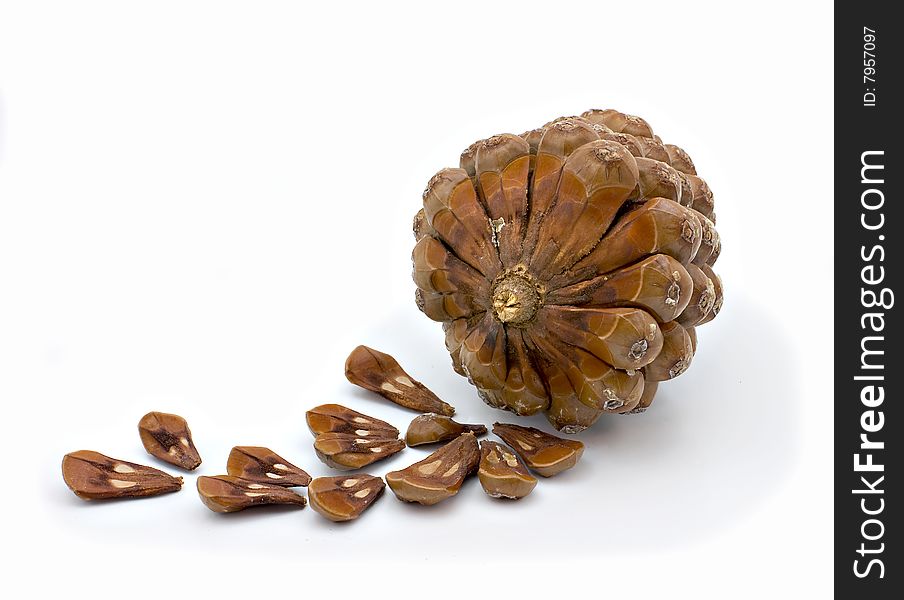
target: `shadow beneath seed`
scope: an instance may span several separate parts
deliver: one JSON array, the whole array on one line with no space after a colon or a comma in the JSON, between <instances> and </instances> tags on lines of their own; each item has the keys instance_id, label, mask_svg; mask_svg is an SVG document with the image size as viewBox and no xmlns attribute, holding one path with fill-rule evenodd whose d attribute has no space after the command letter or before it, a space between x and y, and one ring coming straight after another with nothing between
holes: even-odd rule
<instances>
[{"instance_id":1,"label":"shadow beneath seed","mask_svg":"<svg viewBox=\"0 0 904 600\"><path fill-rule=\"evenodd\" d=\"M79 508L92 509L109 505L117 505L146 502L162 496L166 496L179 493L179 491L156 495L137 497L127 497L100 499L83 499L68 490L68 493L63 493L59 494L63 502L70 506Z\"/></svg>"},{"instance_id":2,"label":"shadow beneath seed","mask_svg":"<svg viewBox=\"0 0 904 600\"><path fill-rule=\"evenodd\" d=\"M265 519L269 517L274 517L292 512L309 512L310 506L301 507L294 505L266 505L256 506L230 513L219 513L212 511L199 502L198 507L203 513L208 521L220 523L226 523L230 522L241 523L249 519Z\"/></svg>"}]
</instances>

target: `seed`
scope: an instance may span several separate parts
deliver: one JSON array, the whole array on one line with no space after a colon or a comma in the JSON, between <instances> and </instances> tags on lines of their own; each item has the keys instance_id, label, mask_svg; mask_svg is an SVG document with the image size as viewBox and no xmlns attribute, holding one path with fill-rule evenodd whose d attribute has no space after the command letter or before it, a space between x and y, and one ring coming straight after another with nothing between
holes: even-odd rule
<instances>
[{"instance_id":1,"label":"seed","mask_svg":"<svg viewBox=\"0 0 904 600\"><path fill-rule=\"evenodd\" d=\"M454 414L454 407L444 402L422 384L409 376L392 356L364 346L357 346L346 360L345 373L348 380L354 384L379 394L398 405L421 412L432 412L450 416ZM406 389L401 389L394 384L398 383Z\"/></svg>"},{"instance_id":2,"label":"seed","mask_svg":"<svg viewBox=\"0 0 904 600\"><path fill-rule=\"evenodd\" d=\"M386 482L400 500L428 505L435 504L457 494L466 477L476 470L480 456L477 440L472 433L465 433L439 449L424 459L402 470L390 472L386 476Z\"/></svg>"},{"instance_id":3,"label":"seed","mask_svg":"<svg viewBox=\"0 0 904 600\"><path fill-rule=\"evenodd\" d=\"M303 508L306 504L306 499L282 486L258 483L237 477L225 475L210 477L201 475L197 480L197 490L202 501L210 510L220 513L236 512L250 507L273 504L280 504L293 505Z\"/></svg>"},{"instance_id":4,"label":"seed","mask_svg":"<svg viewBox=\"0 0 904 600\"><path fill-rule=\"evenodd\" d=\"M227 461L227 471L228 475L251 481L263 482L284 487L307 486L312 479L309 474L266 447L246 446L237 446L232 448ZM282 471L278 474L271 471L275 470Z\"/></svg>"},{"instance_id":5,"label":"seed","mask_svg":"<svg viewBox=\"0 0 904 600\"><path fill-rule=\"evenodd\" d=\"M481 456L478 472L478 477L485 492L491 497L498 498L520 499L528 495L536 487L537 479L531 475L525 466L503 445L493 441L482 441L480 445ZM504 460L498 459L500 454Z\"/></svg>"},{"instance_id":6,"label":"seed","mask_svg":"<svg viewBox=\"0 0 904 600\"><path fill-rule=\"evenodd\" d=\"M178 415L159 412L149 412L139 421L138 428L142 443L149 454L167 462L188 470L193 470L201 464L201 458L191 439L191 433L185 419Z\"/></svg>"},{"instance_id":7,"label":"seed","mask_svg":"<svg viewBox=\"0 0 904 600\"><path fill-rule=\"evenodd\" d=\"M93 451L82 450L65 455L62 464L62 474L67 485L79 498L87 499L129 498L151 496L181 490L182 478L173 476L154 468L115 459Z\"/></svg>"},{"instance_id":8,"label":"seed","mask_svg":"<svg viewBox=\"0 0 904 600\"><path fill-rule=\"evenodd\" d=\"M363 438L358 438L353 434L334 432L327 432L317 435L314 442L314 448L317 455L325 464L337 469L344 470L357 469L386 458L406 448L404 442L397 437Z\"/></svg>"},{"instance_id":9,"label":"seed","mask_svg":"<svg viewBox=\"0 0 904 600\"><path fill-rule=\"evenodd\" d=\"M545 477L550 477L575 466L583 452L584 446L580 441L563 439L541 431L535 428L506 424L495 423L493 427L493 433L510 445L530 469ZM531 444L526 443L524 439L529 439Z\"/></svg>"},{"instance_id":10,"label":"seed","mask_svg":"<svg viewBox=\"0 0 904 600\"><path fill-rule=\"evenodd\" d=\"M388 423L337 404L324 404L307 411L306 420L310 429L315 436L314 448L319 458L329 466L339 469L357 469L392 455L405 447L404 443L398 439L399 433L398 429ZM367 430L360 427L361 423L367 423Z\"/></svg>"},{"instance_id":11,"label":"seed","mask_svg":"<svg viewBox=\"0 0 904 600\"><path fill-rule=\"evenodd\" d=\"M385 437L396 438L399 434L399 430L390 424L338 404L323 404L307 411L306 420L309 428L314 435L330 432L343 433L352 433L359 437ZM368 424L367 428L361 428L359 424Z\"/></svg>"},{"instance_id":12,"label":"seed","mask_svg":"<svg viewBox=\"0 0 904 600\"><path fill-rule=\"evenodd\" d=\"M408 428L405 439L408 446L415 446L446 441L450 440L466 432L471 432L477 435L487 434L487 428L483 425L460 424L447 416L429 413L414 418Z\"/></svg>"},{"instance_id":13,"label":"seed","mask_svg":"<svg viewBox=\"0 0 904 600\"><path fill-rule=\"evenodd\" d=\"M311 506L314 510L329 520L337 522L348 521L356 519L375 501L381 496L385 488L385 484L381 478L365 474L361 474L352 479L344 477L323 477L314 479L308 488L308 492Z\"/></svg>"}]
</instances>

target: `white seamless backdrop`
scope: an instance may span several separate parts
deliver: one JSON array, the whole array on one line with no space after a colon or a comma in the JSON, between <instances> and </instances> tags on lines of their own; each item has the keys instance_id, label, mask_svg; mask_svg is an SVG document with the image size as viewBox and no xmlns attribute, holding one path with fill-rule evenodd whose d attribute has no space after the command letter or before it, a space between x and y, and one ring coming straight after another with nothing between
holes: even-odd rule
<instances>
[{"instance_id":1,"label":"white seamless backdrop","mask_svg":"<svg viewBox=\"0 0 904 600\"><path fill-rule=\"evenodd\" d=\"M825 597L831 593L832 305L832 18L830 4L767 2L749 6L728 3L480 2L430 3L50 2L0 3L0 395L4 409L3 580L12 597L100 597L279 593L426 597L495 592L631 594L635 597L743 598L763 595ZM342 374L345 356L360 342L391 352L414 375L456 406L461 421L489 423L511 418L482 404L471 386L451 370L440 328L416 310L410 276L411 222L427 179L474 140L498 132L517 132L592 107L613 107L645 117L662 137L687 149L716 194L726 299L720 318L700 329L698 355L686 375L661 387L658 399L645 415L611 417L579 436L589 447L578 468L539 484L534 494L517 504L490 500L472 479L455 499L431 508L401 504L389 492L357 522L331 525L313 512L271 508L215 516L197 500L192 472L181 493L131 502L85 503L69 493L58 472L63 453L84 448L159 467L140 445L135 423L149 409L186 415L204 460L197 474L221 474L232 445L267 445L316 476L331 472L315 458L303 411L323 402L341 402L405 428L413 414L349 385ZM428 451L410 448L369 470L380 475L418 460Z\"/></svg>"}]
</instances>

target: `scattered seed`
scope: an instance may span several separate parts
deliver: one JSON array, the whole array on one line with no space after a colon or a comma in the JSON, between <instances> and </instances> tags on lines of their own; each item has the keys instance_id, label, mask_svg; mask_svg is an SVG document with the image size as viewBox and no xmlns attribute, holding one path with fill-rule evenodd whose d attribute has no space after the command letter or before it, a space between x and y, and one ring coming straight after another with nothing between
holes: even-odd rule
<instances>
[{"instance_id":1,"label":"scattered seed","mask_svg":"<svg viewBox=\"0 0 904 600\"><path fill-rule=\"evenodd\" d=\"M414 380L406 373L392 356L364 346L359 346L352 351L346 362L345 371L347 379L354 384L379 394L398 405L421 412L433 412L452 417L455 408L444 402L422 384ZM394 383L401 385L406 389L399 389Z\"/></svg>"},{"instance_id":2,"label":"scattered seed","mask_svg":"<svg viewBox=\"0 0 904 600\"><path fill-rule=\"evenodd\" d=\"M473 433L465 433L439 449L424 459L402 470L390 472L386 476L386 482L400 500L428 505L435 504L457 494L466 477L476 470L480 455L477 441ZM439 471L443 475L434 475Z\"/></svg>"},{"instance_id":3,"label":"scattered seed","mask_svg":"<svg viewBox=\"0 0 904 600\"><path fill-rule=\"evenodd\" d=\"M356 519L374 502L381 496L385 488L385 484L381 478L365 474L360 474L356 478L336 477L323 477L314 479L308 488L308 492L311 506L314 510L329 520L337 522L348 521Z\"/></svg>"},{"instance_id":4,"label":"scattered seed","mask_svg":"<svg viewBox=\"0 0 904 600\"><path fill-rule=\"evenodd\" d=\"M62 462L62 474L67 486L79 497L87 500L94 499L130 498L149 496L178 491L182 485L182 478L173 476L154 468L111 458L95 451L82 450L65 455Z\"/></svg>"},{"instance_id":5,"label":"scattered seed","mask_svg":"<svg viewBox=\"0 0 904 600\"><path fill-rule=\"evenodd\" d=\"M197 490L202 501L210 510L220 513L236 512L254 506L277 504L295 505L301 508L307 504L305 498L282 486L258 483L237 477L225 475L210 477L201 475L197 480Z\"/></svg>"},{"instance_id":6,"label":"scattered seed","mask_svg":"<svg viewBox=\"0 0 904 600\"><path fill-rule=\"evenodd\" d=\"M139 420L138 428L142 443L149 454L167 462L188 470L193 470L201 464L201 458L191 439L191 433L185 419L178 415L159 412L150 412Z\"/></svg>"},{"instance_id":7,"label":"scattered seed","mask_svg":"<svg viewBox=\"0 0 904 600\"><path fill-rule=\"evenodd\" d=\"M451 440L465 432L470 432L479 436L487 433L487 428L483 425L460 424L447 416L434 413L428 413L414 418L410 424L406 433L405 439L408 446L415 446Z\"/></svg>"},{"instance_id":8,"label":"scattered seed","mask_svg":"<svg viewBox=\"0 0 904 600\"><path fill-rule=\"evenodd\" d=\"M535 428L508 424L495 423L493 427L493 433L510 445L530 469L545 477L550 477L575 466L583 452L584 446L580 441L563 439L541 431Z\"/></svg>"},{"instance_id":9,"label":"scattered seed","mask_svg":"<svg viewBox=\"0 0 904 600\"><path fill-rule=\"evenodd\" d=\"M264 482L284 487L307 486L312 479L309 474L266 447L246 446L237 446L231 449L227 462L227 471L228 475L252 481ZM283 471L279 474L271 472L275 470Z\"/></svg>"},{"instance_id":10,"label":"scattered seed","mask_svg":"<svg viewBox=\"0 0 904 600\"><path fill-rule=\"evenodd\" d=\"M315 436L320 434L329 432L354 434L359 437L384 437L395 438L399 436L399 430L390 424L338 404L324 404L307 411L306 420L308 427ZM368 424L367 428L362 428L359 424Z\"/></svg>"},{"instance_id":11,"label":"scattered seed","mask_svg":"<svg viewBox=\"0 0 904 600\"><path fill-rule=\"evenodd\" d=\"M481 456L478 472L478 477L485 492L491 497L500 498L520 499L528 495L535 488L537 481L511 451L503 445L493 441L481 441L480 446Z\"/></svg>"},{"instance_id":12,"label":"scattered seed","mask_svg":"<svg viewBox=\"0 0 904 600\"><path fill-rule=\"evenodd\" d=\"M314 447L317 456L327 465L337 469L344 470L357 469L386 458L406 448L404 442L397 437L366 438L358 438L353 434L334 432L327 432L319 435L315 438Z\"/></svg>"}]
</instances>

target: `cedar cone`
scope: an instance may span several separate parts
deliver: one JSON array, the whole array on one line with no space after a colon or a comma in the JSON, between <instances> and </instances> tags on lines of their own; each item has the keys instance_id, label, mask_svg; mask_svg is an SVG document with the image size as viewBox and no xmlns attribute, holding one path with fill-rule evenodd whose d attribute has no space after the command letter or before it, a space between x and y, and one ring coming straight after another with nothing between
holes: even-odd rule
<instances>
[{"instance_id":1,"label":"cedar cone","mask_svg":"<svg viewBox=\"0 0 904 600\"><path fill-rule=\"evenodd\" d=\"M649 407L659 382L679 376L688 368L696 347L695 327L713 319L722 307L722 283L712 269L722 247L714 225L713 195L684 150L661 141L645 120L613 110L590 110L577 117L563 117L521 135L501 134L474 143L461 155L460 168L440 170L429 182L414 224L416 243L413 254L417 306L431 319L442 322L455 370L469 379L487 404L525 416L543 411L556 429L574 434L593 424L603 413L637 413Z\"/></svg>"}]
</instances>

